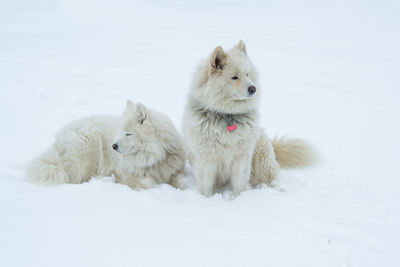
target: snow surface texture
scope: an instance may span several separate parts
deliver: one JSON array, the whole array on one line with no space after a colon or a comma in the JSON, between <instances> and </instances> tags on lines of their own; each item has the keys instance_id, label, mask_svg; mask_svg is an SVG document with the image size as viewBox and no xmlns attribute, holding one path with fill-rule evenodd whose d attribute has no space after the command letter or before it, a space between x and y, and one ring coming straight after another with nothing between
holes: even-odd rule
<instances>
[{"instance_id":1,"label":"snow surface texture","mask_svg":"<svg viewBox=\"0 0 400 267\"><path fill-rule=\"evenodd\" d=\"M0 266L329 266L400 266L400 199L399 195L400 107L400 25L398 1L333 1L218 1L145 1L45 0L25 1L1 0L0 5L0 100L1 141L0 167ZM207 198L196 192L193 185L188 190L180 191L166 185L146 191L134 191L107 178L93 179L87 184L46 187L30 184L23 173L24 164L50 146L57 130L71 120L94 114L121 114L127 97L168 114L179 128L193 68L219 44L228 49L240 40L245 40L249 54L259 70L262 84L261 122L271 136L282 134L309 139L322 155L318 166L298 170L282 171L275 182L283 191L266 187L247 191L235 199L227 192Z\"/></svg>"}]
</instances>

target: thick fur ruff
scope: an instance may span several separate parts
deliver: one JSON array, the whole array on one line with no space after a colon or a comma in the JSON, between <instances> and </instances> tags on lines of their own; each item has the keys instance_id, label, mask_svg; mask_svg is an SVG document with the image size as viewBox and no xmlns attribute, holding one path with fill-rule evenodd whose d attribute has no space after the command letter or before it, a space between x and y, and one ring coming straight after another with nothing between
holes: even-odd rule
<instances>
[{"instance_id":1,"label":"thick fur ruff","mask_svg":"<svg viewBox=\"0 0 400 267\"><path fill-rule=\"evenodd\" d=\"M221 47L216 47L210 57L201 63L195 72L187 102L183 122L183 135L188 158L196 178L199 191L206 196L212 195L217 188L227 184L231 185L233 193L237 195L249 188L249 185L270 184L277 174L280 167L299 167L311 163L312 159L311 149L301 139L277 139L271 140L260 128L258 122L258 105L259 91L258 74L248 56L244 42L240 41L235 47L225 52ZM238 128L233 131L228 131L226 127L234 124Z\"/></svg>"},{"instance_id":2,"label":"thick fur ruff","mask_svg":"<svg viewBox=\"0 0 400 267\"><path fill-rule=\"evenodd\" d=\"M94 116L72 122L60 130L52 147L29 164L27 168L27 174L35 182L44 184L83 183L96 176L115 176L116 181L129 186L134 189L144 189L152 187L157 184L168 183L178 188L184 188L185 169L185 155L179 134L168 117L156 111L147 108L140 104L135 104L128 100L126 109L121 117L107 116Z\"/></svg>"}]
</instances>

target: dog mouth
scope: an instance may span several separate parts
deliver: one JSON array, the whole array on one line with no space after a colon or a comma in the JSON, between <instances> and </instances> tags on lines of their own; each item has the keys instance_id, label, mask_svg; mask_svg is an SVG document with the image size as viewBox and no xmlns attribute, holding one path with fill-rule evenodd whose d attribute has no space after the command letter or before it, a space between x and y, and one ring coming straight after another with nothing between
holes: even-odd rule
<instances>
[{"instance_id":1,"label":"dog mouth","mask_svg":"<svg viewBox=\"0 0 400 267\"><path fill-rule=\"evenodd\" d=\"M254 95L253 93L252 95L244 96L234 96L234 100L237 101L246 101L252 99L252 98Z\"/></svg>"},{"instance_id":2,"label":"dog mouth","mask_svg":"<svg viewBox=\"0 0 400 267\"><path fill-rule=\"evenodd\" d=\"M249 92L247 95L244 95L246 96L240 95L234 93L233 92L232 97L235 101L247 101L251 99L252 99L255 94L255 93L250 94Z\"/></svg>"},{"instance_id":3,"label":"dog mouth","mask_svg":"<svg viewBox=\"0 0 400 267\"><path fill-rule=\"evenodd\" d=\"M125 151L121 151L118 147L118 149L114 149L117 153L121 154L125 154Z\"/></svg>"}]
</instances>

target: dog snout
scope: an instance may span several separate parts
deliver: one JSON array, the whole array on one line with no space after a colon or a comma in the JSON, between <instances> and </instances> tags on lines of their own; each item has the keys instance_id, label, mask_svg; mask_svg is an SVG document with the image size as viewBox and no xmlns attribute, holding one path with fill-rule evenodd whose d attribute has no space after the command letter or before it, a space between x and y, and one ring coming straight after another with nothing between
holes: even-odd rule
<instances>
[{"instance_id":1,"label":"dog snout","mask_svg":"<svg viewBox=\"0 0 400 267\"><path fill-rule=\"evenodd\" d=\"M118 144L114 143L112 146L113 149L117 151L118 149Z\"/></svg>"},{"instance_id":2,"label":"dog snout","mask_svg":"<svg viewBox=\"0 0 400 267\"><path fill-rule=\"evenodd\" d=\"M248 87L248 93L251 95L255 94L256 90L256 87L255 86L252 86Z\"/></svg>"}]
</instances>

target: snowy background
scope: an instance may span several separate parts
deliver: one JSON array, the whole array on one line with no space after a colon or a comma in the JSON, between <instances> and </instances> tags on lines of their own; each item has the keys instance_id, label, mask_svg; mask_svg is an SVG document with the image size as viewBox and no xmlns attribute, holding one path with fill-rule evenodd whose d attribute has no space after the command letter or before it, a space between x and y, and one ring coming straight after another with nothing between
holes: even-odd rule
<instances>
[{"instance_id":1,"label":"snowy background","mask_svg":"<svg viewBox=\"0 0 400 267\"><path fill-rule=\"evenodd\" d=\"M182 0L160 1L33 0L0 0L0 266L325 266L400 266L400 140L400 6L397 1L216 1L207 0L192 2ZM166 185L151 190L138 192L113 182L111 178L95 179L86 184L44 187L28 183L23 171L25 163L49 147L57 130L71 120L94 114L121 114L127 97L168 114L179 129L185 100L194 67L218 45L229 49L241 39L245 40L249 55L259 70L262 85L261 122L271 136L285 134L310 140L322 155L318 166L292 171L282 171L275 183L285 191L268 188L253 189L232 200L229 192L206 198L192 189L180 191Z\"/></svg>"}]
</instances>

